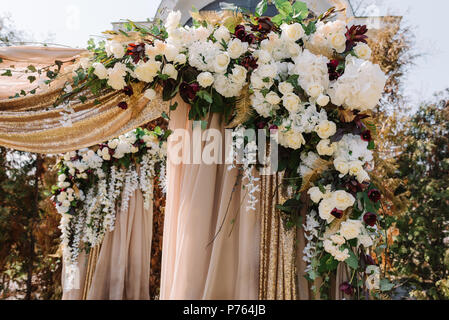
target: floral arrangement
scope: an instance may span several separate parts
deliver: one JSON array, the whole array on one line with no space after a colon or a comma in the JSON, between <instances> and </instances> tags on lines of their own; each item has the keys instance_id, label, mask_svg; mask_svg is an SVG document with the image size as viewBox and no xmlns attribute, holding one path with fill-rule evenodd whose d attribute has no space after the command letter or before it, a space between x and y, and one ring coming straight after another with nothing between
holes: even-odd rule
<instances>
[{"instance_id":1,"label":"floral arrangement","mask_svg":"<svg viewBox=\"0 0 449 320\"><path fill-rule=\"evenodd\" d=\"M165 181L166 138L169 132L156 127L154 131L139 128L92 148L69 152L63 155L57 163L58 171L58 183L53 188L53 200L57 210L62 216L60 225L64 260L67 266L76 264L81 247L87 250L101 242L105 233L113 230L118 206L122 212L127 212L130 196L138 189L142 191L144 199L144 206L147 210L152 203L153 187L153 179L158 173L161 183Z\"/></svg>"},{"instance_id":2,"label":"floral arrangement","mask_svg":"<svg viewBox=\"0 0 449 320\"><path fill-rule=\"evenodd\" d=\"M73 83L66 87L57 103L67 103L74 99L82 99L81 90L89 87L94 95L109 90L120 90L130 96L134 94L135 83L143 84L141 93L149 100L154 99L160 87L164 100L170 100L178 94L190 107L189 119L206 122L205 117L210 112L223 114L230 128L249 128L266 130L268 136L276 134L279 147L279 171L283 171L289 199L278 206L288 226L304 227L308 243L304 251L304 260L308 263L307 278L313 282L318 276L324 280L320 290L324 296L332 273L341 262L350 267L349 281L341 284L339 288L347 294L365 298L364 291L376 295L393 287L386 279L380 279L380 270L370 252L381 249L379 211L381 194L370 182L369 172L373 164L374 136L377 129L370 114L381 98L387 78L379 66L370 62L371 50L367 44L367 27L358 25L348 26L344 21L332 18L338 12L333 8L318 17L301 1L274 0L279 14L271 18L263 16L268 4L267 0L261 0L254 15L239 9L221 15L216 19L193 12L193 26L180 26L181 12L171 12L164 23L148 28L127 21L124 31L108 32L110 39L97 45L90 41L91 55L80 60L74 71ZM146 143L136 147L133 143L153 136L137 131L99 147L97 153L90 151L82 156L77 153L69 154L61 164L60 183L56 196L58 210L63 213L71 234L63 235L72 247L82 239L93 245L104 231L111 228L114 218L114 204L125 179L125 190L132 190L137 184L137 175L120 169L111 163L131 164L127 155L146 153ZM88 230L81 230L81 218L69 220L70 214L81 198L89 198L82 210L82 219L90 220ZM90 169L98 184L99 193L73 186L92 178L86 171ZM251 176L251 169L258 164L244 161L245 176L255 193L257 179ZM307 210L307 216L303 224L297 222L302 210ZM128 138L133 141L129 150L120 144ZM249 208L254 208L256 197L251 193ZM117 106L123 109L129 108L123 100ZM251 151L256 146L249 144L244 147ZM97 205L104 209L95 212ZM178 107L175 102L170 109Z\"/></svg>"}]
</instances>

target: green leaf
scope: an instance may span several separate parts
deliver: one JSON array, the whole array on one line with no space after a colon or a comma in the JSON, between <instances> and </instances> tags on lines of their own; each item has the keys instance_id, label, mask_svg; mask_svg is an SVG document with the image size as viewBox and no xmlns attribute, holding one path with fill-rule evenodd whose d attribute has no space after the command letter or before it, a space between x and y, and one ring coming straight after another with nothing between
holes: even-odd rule
<instances>
[{"instance_id":1,"label":"green leaf","mask_svg":"<svg viewBox=\"0 0 449 320\"><path fill-rule=\"evenodd\" d=\"M36 66L30 65L26 67L28 68L27 69L31 71L32 72L37 72L37 69L34 67Z\"/></svg>"},{"instance_id":2,"label":"green leaf","mask_svg":"<svg viewBox=\"0 0 449 320\"><path fill-rule=\"evenodd\" d=\"M369 143L367 148L370 150L374 150L375 148L375 144L373 140L372 139Z\"/></svg>"},{"instance_id":3,"label":"green leaf","mask_svg":"<svg viewBox=\"0 0 449 320\"><path fill-rule=\"evenodd\" d=\"M176 103L170 105L170 110L172 111L176 110L177 106L178 106L178 102L174 102Z\"/></svg>"},{"instance_id":4,"label":"green leaf","mask_svg":"<svg viewBox=\"0 0 449 320\"><path fill-rule=\"evenodd\" d=\"M292 7L293 9L293 17L301 20L307 18L309 11L306 3L300 1L296 1L293 5Z\"/></svg>"},{"instance_id":5,"label":"green leaf","mask_svg":"<svg viewBox=\"0 0 449 320\"><path fill-rule=\"evenodd\" d=\"M202 99L208 102L208 103L212 103L213 102L212 95L211 97L210 93L205 90L202 90L198 91L196 95Z\"/></svg>"},{"instance_id":6,"label":"green leaf","mask_svg":"<svg viewBox=\"0 0 449 320\"><path fill-rule=\"evenodd\" d=\"M334 259L332 255L328 253L326 253L321 259L319 264L318 271L318 272L322 274L327 272L330 271L336 270L338 265L338 261L335 259Z\"/></svg>"},{"instance_id":7,"label":"green leaf","mask_svg":"<svg viewBox=\"0 0 449 320\"><path fill-rule=\"evenodd\" d=\"M266 11L267 9L268 4L268 0L261 0L257 5L255 11L255 15L258 17L262 16Z\"/></svg>"},{"instance_id":8,"label":"green leaf","mask_svg":"<svg viewBox=\"0 0 449 320\"><path fill-rule=\"evenodd\" d=\"M33 82L36 80L36 77L34 76L28 76L28 78L27 78L31 84Z\"/></svg>"},{"instance_id":9,"label":"green leaf","mask_svg":"<svg viewBox=\"0 0 449 320\"><path fill-rule=\"evenodd\" d=\"M384 292L386 291L390 291L394 286L393 282L392 284L388 279L381 279L380 282L380 291Z\"/></svg>"},{"instance_id":10,"label":"green leaf","mask_svg":"<svg viewBox=\"0 0 449 320\"><path fill-rule=\"evenodd\" d=\"M358 259L354 252L350 249L352 248L344 247L348 249L349 253L349 258L346 259L345 262L349 267L353 269L357 269L358 267Z\"/></svg>"},{"instance_id":11,"label":"green leaf","mask_svg":"<svg viewBox=\"0 0 449 320\"><path fill-rule=\"evenodd\" d=\"M314 33L315 31L316 33L316 23L312 21L313 22L311 22L307 25L303 25L303 28L306 34L306 35L310 35Z\"/></svg>"},{"instance_id":12,"label":"green leaf","mask_svg":"<svg viewBox=\"0 0 449 320\"><path fill-rule=\"evenodd\" d=\"M0 63L3 63L3 59L1 57L0 59Z\"/></svg>"},{"instance_id":13,"label":"green leaf","mask_svg":"<svg viewBox=\"0 0 449 320\"><path fill-rule=\"evenodd\" d=\"M206 120L201 120L201 128L202 130L206 130L207 129L208 121Z\"/></svg>"},{"instance_id":14,"label":"green leaf","mask_svg":"<svg viewBox=\"0 0 449 320\"><path fill-rule=\"evenodd\" d=\"M293 10L292 6L288 0L275 0L274 2L277 9L281 15L285 17L287 16L291 16L292 12L293 14Z\"/></svg>"},{"instance_id":15,"label":"green leaf","mask_svg":"<svg viewBox=\"0 0 449 320\"><path fill-rule=\"evenodd\" d=\"M12 75L11 69L10 71L9 69L7 70L2 74L0 75L3 76L7 76L11 77Z\"/></svg>"}]
</instances>

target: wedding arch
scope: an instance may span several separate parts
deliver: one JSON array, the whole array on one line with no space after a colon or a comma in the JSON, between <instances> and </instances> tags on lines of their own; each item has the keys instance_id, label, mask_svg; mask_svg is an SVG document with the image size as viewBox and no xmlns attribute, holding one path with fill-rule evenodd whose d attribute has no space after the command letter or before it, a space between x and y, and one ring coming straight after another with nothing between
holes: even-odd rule
<instances>
[{"instance_id":1,"label":"wedding arch","mask_svg":"<svg viewBox=\"0 0 449 320\"><path fill-rule=\"evenodd\" d=\"M380 101L387 78L379 66L370 62L371 50L367 44L367 27L336 18L343 12L334 7L319 15L311 11L304 2L283 0L257 2L254 13L236 7L218 12L192 11L191 26L183 26L181 11L171 11L166 18L147 27L128 20L120 31L107 31L108 41L90 44L87 51L62 49L4 48L0 51L2 76L9 77L11 85L1 92L0 109L0 144L15 149L43 153L65 153L58 164L58 184L54 189L54 203L60 214L67 290L76 289L78 298L105 299L149 298L144 292L149 272L150 233L153 181L156 177L168 194L165 215L161 288L160 299L298 299L378 296L391 285L381 275L375 253L381 242L381 229L377 212L382 204L380 191L370 182L376 127L372 111ZM223 138L228 132L230 139L219 145L211 163L197 162L191 144L197 134L204 150L213 137ZM168 128L143 129L142 125L161 116L169 121ZM88 288L72 287L85 277ZM271 17L264 15L268 7L276 9L277 14ZM180 150L182 161L174 163Z\"/></svg>"}]
</instances>

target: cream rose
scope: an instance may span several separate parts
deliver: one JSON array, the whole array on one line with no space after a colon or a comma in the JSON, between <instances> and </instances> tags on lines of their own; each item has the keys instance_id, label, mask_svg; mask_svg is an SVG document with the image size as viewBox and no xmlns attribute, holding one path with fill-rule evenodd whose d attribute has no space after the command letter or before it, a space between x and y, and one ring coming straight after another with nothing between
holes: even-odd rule
<instances>
[{"instance_id":1,"label":"cream rose","mask_svg":"<svg viewBox=\"0 0 449 320\"><path fill-rule=\"evenodd\" d=\"M230 55L226 52L225 52L218 54L215 58L215 62L214 66L215 72L220 73L224 73L227 69L228 66L230 62Z\"/></svg>"},{"instance_id":2,"label":"cream rose","mask_svg":"<svg viewBox=\"0 0 449 320\"><path fill-rule=\"evenodd\" d=\"M361 161L357 160L355 161L350 161L349 164L349 173L352 175L356 176L362 172L363 170L363 166L362 168L363 163Z\"/></svg>"},{"instance_id":3,"label":"cream rose","mask_svg":"<svg viewBox=\"0 0 449 320\"><path fill-rule=\"evenodd\" d=\"M365 181L369 181L370 179L369 175L368 174L365 170L363 170L357 174L356 178L359 183L363 183Z\"/></svg>"},{"instance_id":4,"label":"cream rose","mask_svg":"<svg viewBox=\"0 0 449 320\"><path fill-rule=\"evenodd\" d=\"M287 24L282 24L281 27L282 33L281 37L285 40L294 42L302 38L305 34L305 32L301 24L297 23L294 23L289 25Z\"/></svg>"},{"instance_id":5,"label":"cream rose","mask_svg":"<svg viewBox=\"0 0 449 320\"><path fill-rule=\"evenodd\" d=\"M331 156L335 151L335 144L330 144L330 140L328 139L323 139L318 143L316 148L319 155L324 155Z\"/></svg>"},{"instance_id":6,"label":"cream rose","mask_svg":"<svg viewBox=\"0 0 449 320\"><path fill-rule=\"evenodd\" d=\"M362 226L361 222L358 220L354 220L348 219L348 220L341 223L340 231L339 231L342 236L347 240L350 240L358 237L359 234Z\"/></svg>"},{"instance_id":7,"label":"cream rose","mask_svg":"<svg viewBox=\"0 0 449 320\"><path fill-rule=\"evenodd\" d=\"M334 48L338 51L340 51L343 46L345 46L346 42L346 37L344 33L345 32L340 32L333 34L330 38L330 42L333 48Z\"/></svg>"},{"instance_id":8,"label":"cream rose","mask_svg":"<svg viewBox=\"0 0 449 320\"><path fill-rule=\"evenodd\" d=\"M314 203L319 203L320 201L323 197L324 196L319 187L313 187L309 189L307 193L308 193L311 199Z\"/></svg>"},{"instance_id":9,"label":"cream rose","mask_svg":"<svg viewBox=\"0 0 449 320\"><path fill-rule=\"evenodd\" d=\"M271 91L265 96L265 100L269 103L273 105L276 105L280 103L281 99L275 92Z\"/></svg>"},{"instance_id":10,"label":"cream rose","mask_svg":"<svg viewBox=\"0 0 449 320\"><path fill-rule=\"evenodd\" d=\"M293 92L294 88L292 84L288 82L280 82L278 88L282 95L286 95Z\"/></svg>"},{"instance_id":11,"label":"cream rose","mask_svg":"<svg viewBox=\"0 0 449 320\"><path fill-rule=\"evenodd\" d=\"M247 51L248 47L248 43L244 43L239 39L235 38L229 42L227 51L229 54L230 58L235 59L239 58L243 53Z\"/></svg>"},{"instance_id":12,"label":"cream rose","mask_svg":"<svg viewBox=\"0 0 449 320\"><path fill-rule=\"evenodd\" d=\"M300 108L300 99L296 94L292 93L287 93L282 97L284 107L289 111L289 112L294 113L298 112Z\"/></svg>"},{"instance_id":13,"label":"cream rose","mask_svg":"<svg viewBox=\"0 0 449 320\"><path fill-rule=\"evenodd\" d=\"M173 63L177 64L175 63L182 65L186 63L187 59L185 54L178 54L175 58L173 62Z\"/></svg>"},{"instance_id":14,"label":"cream rose","mask_svg":"<svg viewBox=\"0 0 449 320\"><path fill-rule=\"evenodd\" d=\"M178 75L178 71L176 69L173 64L166 64L163 69L162 71L162 75L163 74L170 76L168 77L176 80Z\"/></svg>"},{"instance_id":15,"label":"cream rose","mask_svg":"<svg viewBox=\"0 0 449 320\"><path fill-rule=\"evenodd\" d=\"M209 72L203 72L198 75L197 80L200 86L201 86L204 88L206 88L212 85L214 81L214 79L213 75Z\"/></svg>"},{"instance_id":16,"label":"cream rose","mask_svg":"<svg viewBox=\"0 0 449 320\"><path fill-rule=\"evenodd\" d=\"M342 158L337 158L333 161L335 169L341 173L342 175L346 175L347 174L349 170L349 166L346 160Z\"/></svg>"},{"instance_id":17,"label":"cream rose","mask_svg":"<svg viewBox=\"0 0 449 320\"><path fill-rule=\"evenodd\" d=\"M92 66L94 69L94 74L100 79L106 79L108 74L107 70L103 64L98 62L96 62L92 64Z\"/></svg>"},{"instance_id":18,"label":"cream rose","mask_svg":"<svg viewBox=\"0 0 449 320\"><path fill-rule=\"evenodd\" d=\"M328 105L328 104L330 100L329 96L321 94L317 99L316 101L318 105L323 107L327 105Z\"/></svg>"},{"instance_id":19,"label":"cream rose","mask_svg":"<svg viewBox=\"0 0 449 320\"><path fill-rule=\"evenodd\" d=\"M152 82L160 69L161 66L161 62L153 60L150 60L144 63L141 63L136 67L134 72L135 72L137 78L141 81L148 82Z\"/></svg>"},{"instance_id":20,"label":"cream rose","mask_svg":"<svg viewBox=\"0 0 449 320\"><path fill-rule=\"evenodd\" d=\"M305 145L305 141L303 136L302 133L296 133L292 130L291 130L284 134L284 138L288 146L289 147L293 149L299 149L304 143Z\"/></svg>"},{"instance_id":21,"label":"cream rose","mask_svg":"<svg viewBox=\"0 0 449 320\"><path fill-rule=\"evenodd\" d=\"M369 60L371 57L372 51L370 47L367 44L359 42L354 48L354 51L358 58L359 57L360 59Z\"/></svg>"},{"instance_id":22,"label":"cream rose","mask_svg":"<svg viewBox=\"0 0 449 320\"><path fill-rule=\"evenodd\" d=\"M217 41L221 43L223 39L226 43L230 40L230 33L228 29L224 26L222 25L213 33L214 37Z\"/></svg>"},{"instance_id":23,"label":"cream rose","mask_svg":"<svg viewBox=\"0 0 449 320\"><path fill-rule=\"evenodd\" d=\"M338 261L342 262L349 258L350 257L349 252L347 248L346 247L343 251L339 249L335 250L332 254L334 258Z\"/></svg>"},{"instance_id":24,"label":"cream rose","mask_svg":"<svg viewBox=\"0 0 449 320\"><path fill-rule=\"evenodd\" d=\"M179 53L179 48L171 44L168 44L165 49L165 50L164 54L168 62L173 62Z\"/></svg>"},{"instance_id":25,"label":"cream rose","mask_svg":"<svg viewBox=\"0 0 449 320\"><path fill-rule=\"evenodd\" d=\"M320 138L322 139L326 139L332 136L336 133L336 125L334 122L326 120L321 120L319 124L315 127L315 130Z\"/></svg>"},{"instance_id":26,"label":"cream rose","mask_svg":"<svg viewBox=\"0 0 449 320\"><path fill-rule=\"evenodd\" d=\"M116 41L108 41L105 46L105 49L108 55L113 55L116 59L120 59L124 57L125 53L125 49L123 44Z\"/></svg>"},{"instance_id":27,"label":"cream rose","mask_svg":"<svg viewBox=\"0 0 449 320\"><path fill-rule=\"evenodd\" d=\"M272 58L271 54L266 50L262 50L264 49L256 51L255 55L258 57L258 62L263 63L261 64L266 64L270 62Z\"/></svg>"},{"instance_id":28,"label":"cream rose","mask_svg":"<svg viewBox=\"0 0 449 320\"><path fill-rule=\"evenodd\" d=\"M355 201L355 198L349 193L343 190L339 190L334 192L333 193L333 199L335 207L339 210L345 210L353 205Z\"/></svg>"},{"instance_id":29,"label":"cream rose","mask_svg":"<svg viewBox=\"0 0 449 320\"><path fill-rule=\"evenodd\" d=\"M247 69L242 66L236 65L232 70L231 80L235 83L240 84L246 83Z\"/></svg>"},{"instance_id":30,"label":"cream rose","mask_svg":"<svg viewBox=\"0 0 449 320\"><path fill-rule=\"evenodd\" d=\"M328 223L332 222L335 218L335 217L331 215L332 210L336 207L335 206L332 200L332 198L328 198L322 200L319 205L319 215L322 219L327 221L327 223Z\"/></svg>"},{"instance_id":31,"label":"cream rose","mask_svg":"<svg viewBox=\"0 0 449 320\"><path fill-rule=\"evenodd\" d=\"M315 83L310 83L306 89L307 93L313 98L317 98L318 97L322 94L323 90L323 87L319 84Z\"/></svg>"},{"instance_id":32,"label":"cream rose","mask_svg":"<svg viewBox=\"0 0 449 320\"><path fill-rule=\"evenodd\" d=\"M331 241L337 245L341 245L345 243L346 241L344 237L338 234L335 234L330 237Z\"/></svg>"}]
</instances>

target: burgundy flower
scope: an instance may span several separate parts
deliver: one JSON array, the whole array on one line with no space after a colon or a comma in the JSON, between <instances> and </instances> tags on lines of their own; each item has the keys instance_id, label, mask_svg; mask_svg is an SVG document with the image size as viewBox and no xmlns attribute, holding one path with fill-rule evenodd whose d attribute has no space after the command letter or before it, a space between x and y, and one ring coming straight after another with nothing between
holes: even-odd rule
<instances>
[{"instance_id":1,"label":"burgundy flower","mask_svg":"<svg viewBox=\"0 0 449 320\"><path fill-rule=\"evenodd\" d=\"M367 141L365 142L370 142L372 139L371 135L371 131L369 130L365 130L361 133L360 137L361 135L362 140Z\"/></svg>"},{"instance_id":2,"label":"burgundy flower","mask_svg":"<svg viewBox=\"0 0 449 320\"><path fill-rule=\"evenodd\" d=\"M258 67L257 60L254 56L246 56L241 60L240 64L244 67L249 71L256 69Z\"/></svg>"},{"instance_id":3,"label":"burgundy flower","mask_svg":"<svg viewBox=\"0 0 449 320\"><path fill-rule=\"evenodd\" d=\"M333 59L326 65L328 66L329 78L332 82L332 80L336 80L344 73L341 71L337 71L337 69L339 65L339 61L334 59Z\"/></svg>"},{"instance_id":4,"label":"burgundy flower","mask_svg":"<svg viewBox=\"0 0 449 320\"><path fill-rule=\"evenodd\" d=\"M269 129L272 130L277 130L278 128L278 126L274 124L270 125Z\"/></svg>"},{"instance_id":5,"label":"burgundy flower","mask_svg":"<svg viewBox=\"0 0 449 320\"><path fill-rule=\"evenodd\" d=\"M126 95L128 96L132 96L133 94L133 90L131 86L125 86L123 90Z\"/></svg>"},{"instance_id":6,"label":"burgundy flower","mask_svg":"<svg viewBox=\"0 0 449 320\"><path fill-rule=\"evenodd\" d=\"M250 45L254 43L256 40L256 38L254 34L250 33L246 35L244 39L244 42L246 42L250 44Z\"/></svg>"},{"instance_id":7,"label":"burgundy flower","mask_svg":"<svg viewBox=\"0 0 449 320\"><path fill-rule=\"evenodd\" d=\"M128 104L124 101L123 101L119 103L118 106L120 108L124 110L126 110L128 108Z\"/></svg>"},{"instance_id":8,"label":"burgundy flower","mask_svg":"<svg viewBox=\"0 0 449 320\"><path fill-rule=\"evenodd\" d=\"M352 285L347 282L342 282L339 287L340 291L341 291L348 295L353 295L354 291L354 289Z\"/></svg>"},{"instance_id":9,"label":"burgundy flower","mask_svg":"<svg viewBox=\"0 0 449 320\"><path fill-rule=\"evenodd\" d=\"M245 27L242 25L237 25L235 28L235 30L234 35L239 39L244 42L246 35Z\"/></svg>"},{"instance_id":10,"label":"burgundy flower","mask_svg":"<svg viewBox=\"0 0 449 320\"><path fill-rule=\"evenodd\" d=\"M366 254L367 255L363 254L362 254L362 258L364 261L365 265L376 265L375 261L374 260L371 256L372 255Z\"/></svg>"},{"instance_id":11,"label":"burgundy flower","mask_svg":"<svg viewBox=\"0 0 449 320\"><path fill-rule=\"evenodd\" d=\"M257 25L252 25L251 27L252 31L257 31L263 34L267 34L272 31L275 27L275 26L269 17L258 17L260 18L256 18L256 19L258 23Z\"/></svg>"},{"instance_id":12,"label":"burgundy flower","mask_svg":"<svg viewBox=\"0 0 449 320\"><path fill-rule=\"evenodd\" d=\"M126 54L132 57L134 63L138 63L142 58L145 62L146 61L145 52L145 43L133 44L135 43L129 43L126 52Z\"/></svg>"},{"instance_id":13,"label":"burgundy flower","mask_svg":"<svg viewBox=\"0 0 449 320\"><path fill-rule=\"evenodd\" d=\"M381 194L379 190L377 189L370 189L368 192L368 198L373 202L378 202L381 198Z\"/></svg>"},{"instance_id":14,"label":"burgundy flower","mask_svg":"<svg viewBox=\"0 0 449 320\"><path fill-rule=\"evenodd\" d=\"M345 182L344 185L345 189L352 194L355 195L359 192L363 191L364 187L364 186L355 179L351 179L351 180Z\"/></svg>"},{"instance_id":15,"label":"burgundy flower","mask_svg":"<svg viewBox=\"0 0 449 320\"><path fill-rule=\"evenodd\" d=\"M357 42L367 43L367 38L366 34L368 30L366 25L354 25L350 28L347 27L347 31L345 35L346 37L346 51L350 51L351 50L355 47Z\"/></svg>"},{"instance_id":16,"label":"burgundy flower","mask_svg":"<svg viewBox=\"0 0 449 320\"><path fill-rule=\"evenodd\" d=\"M374 226L377 220L377 216L376 214L371 212L368 212L364 214L363 219L366 224L372 227L373 226Z\"/></svg>"},{"instance_id":17,"label":"burgundy flower","mask_svg":"<svg viewBox=\"0 0 449 320\"><path fill-rule=\"evenodd\" d=\"M180 85L179 92L180 90L180 94L184 101L188 102L196 97L196 93L200 90L200 87L198 83L196 83L188 84L187 82L184 82Z\"/></svg>"},{"instance_id":18,"label":"burgundy flower","mask_svg":"<svg viewBox=\"0 0 449 320\"><path fill-rule=\"evenodd\" d=\"M331 216L332 214L335 218L340 219L343 215L343 211L341 210L336 209L338 208L334 208L331 212Z\"/></svg>"},{"instance_id":19,"label":"burgundy flower","mask_svg":"<svg viewBox=\"0 0 449 320\"><path fill-rule=\"evenodd\" d=\"M257 127L260 129L261 129L265 128L266 124L265 122L261 121L257 123Z\"/></svg>"}]
</instances>

